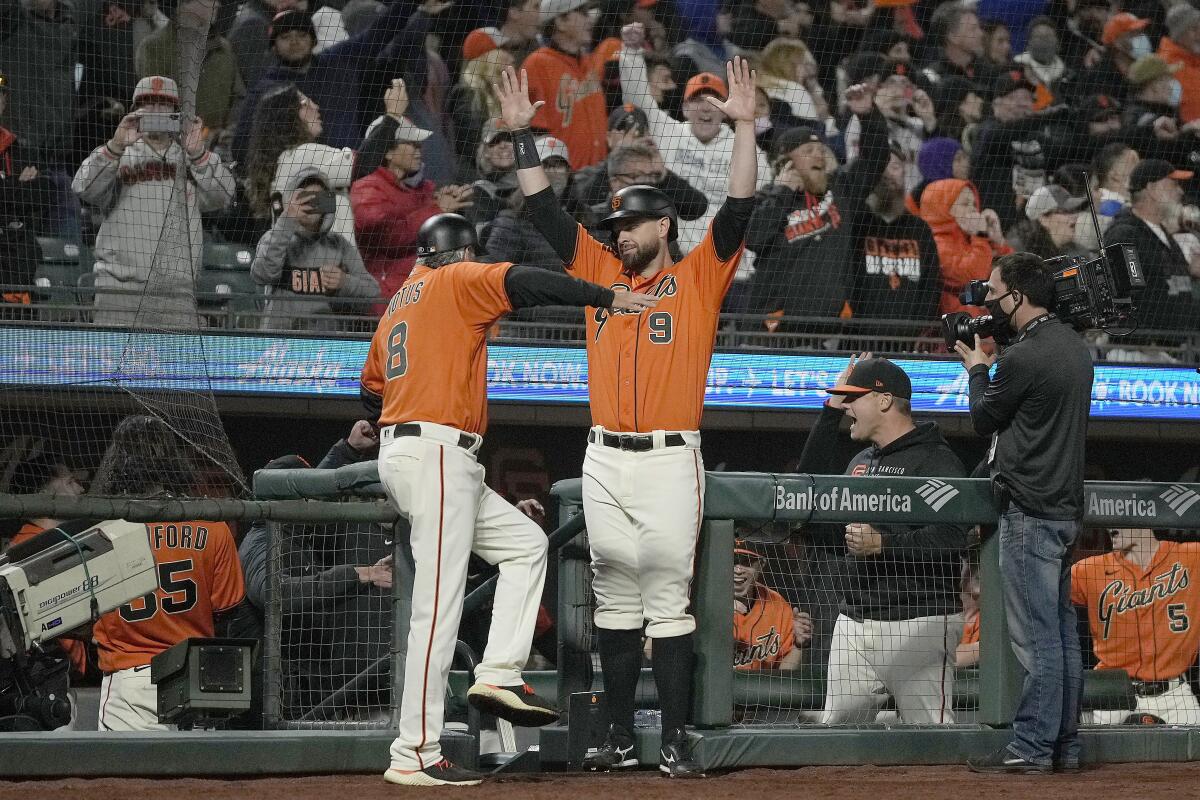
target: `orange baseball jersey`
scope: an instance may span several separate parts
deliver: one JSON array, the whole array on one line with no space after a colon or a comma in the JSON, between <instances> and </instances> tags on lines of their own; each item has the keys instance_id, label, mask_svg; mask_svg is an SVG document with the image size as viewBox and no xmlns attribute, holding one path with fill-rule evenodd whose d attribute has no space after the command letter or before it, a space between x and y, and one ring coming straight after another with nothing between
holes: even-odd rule
<instances>
[{"instance_id":1,"label":"orange baseball jersey","mask_svg":"<svg viewBox=\"0 0 1200 800\"><path fill-rule=\"evenodd\" d=\"M9 548L28 540L41 533L46 529L31 522L26 522L11 539L9 543Z\"/></svg>"},{"instance_id":2,"label":"orange baseball jersey","mask_svg":"<svg viewBox=\"0 0 1200 800\"><path fill-rule=\"evenodd\" d=\"M148 664L153 656L189 637L212 637L214 633L214 614L231 609L243 601L245 594L243 577L235 543L229 527L223 522L190 521L166 523L146 523L146 528L156 563L159 586L157 590L101 616L92 631L98 648L100 669L107 673Z\"/></svg>"},{"instance_id":3,"label":"orange baseball jersey","mask_svg":"<svg viewBox=\"0 0 1200 800\"><path fill-rule=\"evenodd\" d=\"M607 156L607 111L601 82L604 66L603 52L592 52L577 58L551 47L542 47L530 54L521 66L528 72L529 94L533 102L544 101L544 105L536 112L532 126L549 132L567 145L571 167L576 170L599 162Z\"/></svg>"},{"instance_id":4,"label":"orange baseball jersey","mask_svg":"<svg viewBox=\"0 0 1200 800\"><path fill-rule=\"evenodd\" d=\"M590 308L587 323L590 404L593 423L619 432L648 432L656 430L698 430L721 304L735 273L744 248L740 247L727 261L718 260L710 229L697 247L677 263L646 280L625 271L619 258L579 226L575 257L566 269L578 278L614 288L622 288L658 295L659 303L653 310L637 314Z\"/></svg>"},{"instance_id":5,"label":"orange baseball jersey","mask_svg":"<svg viewBox=\"0 0 1200 800\"><path fill-rule=\"evenodd\" d=\"M761 584L755 584L756 598L746 614L734 612L734 633L735 643L734 668L747 670L778 668L779 662L794 649L794 632L792 608L780 594Z\"/></svg>"},{"instance_id":6,"label":"orange baseball jersey","mask_svg":"<svg viewBox=\"0 0 1200 800\"><path fill-rule=\"evenodd\" d=\"M1196 662L1200 638L1200 543L1161 542L1150 565L1145 570L1119 553L1113 552L1081 560L1072 567L1072 601L1087 608L1094 650L1099 662L1098 668L1125 669L1132 678L1143 680L1164 680L1178 677Z\"/></svg>"},{"instance_id":7,"label":"orange baseball jersey","mask_svg":"<svg viewBox=\"0 0 1200 800\"><path fill-rule=\"evenodd\" d=\"M419 421L436 423L482 435L487 428L486 341L489 328L499 317L513 309L503 282L512 263L485 264L473 262L461 262L436 268L416 267L398 292L392 298L372 340L361 378L362 387L383 399L380 425Z\"/></svg>"}]
</instances>

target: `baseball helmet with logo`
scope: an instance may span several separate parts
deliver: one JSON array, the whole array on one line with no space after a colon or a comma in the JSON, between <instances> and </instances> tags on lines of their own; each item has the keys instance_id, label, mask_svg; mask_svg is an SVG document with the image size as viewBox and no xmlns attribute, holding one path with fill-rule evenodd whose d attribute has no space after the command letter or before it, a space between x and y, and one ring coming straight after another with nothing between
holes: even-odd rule
<instances>
[{"instance_id":1,"label":"baseball helmet with logo","mask_svg":"<svg viewBox=\"0 0 1200 800\"><path fill-rule=\"evenodd\" d=\"M439 253L456 250L461 248L477 246L477 237L474 225L460 215L451 213L442 213L429 218L420 227L417 238L417 256L429 256Z\"/></svg>"},{"instance_id":2,"label":"baseball helmet with logo","mask_svg":"<svg viewBox=\"0 0 1200 800\"><path fill-rule=\"evenodd\" d=\"M616 220L632 218L655 219L666 216L671 220L668 237L670 241L676 240L678 233L678 217L676 209L670 199L659 189L646 185L633 185L620 190L613 196L610 202L611 213L601 221L600 225L609 229Z\"/></svg>"}]
</instances>

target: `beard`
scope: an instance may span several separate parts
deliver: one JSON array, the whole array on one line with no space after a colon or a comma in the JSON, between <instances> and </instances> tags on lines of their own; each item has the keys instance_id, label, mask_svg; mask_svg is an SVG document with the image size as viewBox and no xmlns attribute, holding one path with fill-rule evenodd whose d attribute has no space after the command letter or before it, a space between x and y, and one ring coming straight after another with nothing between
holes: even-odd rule
<instances>
[{"instance_id":1,"label":"beard","mask_svg":"<svg viewBox=\"0 0 1200 800\"><path fill-rule=\"evenodd\" d=\"M804 190L817 197L821 197L826 193L829 181L828 175L825 171L805 170L801 177Z\"/></svg>"},{"instance_id":2,"label":"beard","mask_svg":"<svg viewBox=\"0 0 1200 800\"><path fill-rule=\"evenodd\" d=\"M904 199L904 186L884 177L878 183L872 193L875 210L881 213L894 212L898 207L902 208Z\"/></svg>"},{"instance_id":3,"label":"beard","mask_svg":"<svg viewBox=\"0 0 1200 800\"><path fill-rule=\"evenodd\" d=\"M658 257L661 249L661 243L656 239L652 244L645 245L637 244L633 250L629 251L619 248L618 250L623 267L630 272L639 273Z\"/></svg>"}]
</instances>

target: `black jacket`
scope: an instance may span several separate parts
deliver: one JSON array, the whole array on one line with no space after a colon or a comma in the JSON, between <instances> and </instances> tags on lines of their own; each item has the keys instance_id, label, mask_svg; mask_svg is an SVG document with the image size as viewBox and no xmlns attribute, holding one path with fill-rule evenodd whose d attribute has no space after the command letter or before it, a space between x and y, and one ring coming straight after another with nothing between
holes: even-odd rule
<instances>
[{"instance_id":1,"label":"black jacket","mask_svg":"<svg viewBox=\"0 0 1200 800\"><path fill-rule=\"evenodd\" d=\"M866 211L866 199L885 170L889 156L887 124L877 111L863 117L860 156L831 176L829 187L822 198L778 184L761 191L746 234L746 246L757 255L749 309L753 314L766 314L782 310L786 315L836 318L849 298L852 284L851 255L854 242L854 221Z\"/></svg>"},{"instance_id":2,"label":"black jacket","mask_svg":"<svg viewBox=\"0 0 1200 800\"><path fill-rule=\"evenodd\" d=\"M978 188L983 208L992 208L999 217L1003 229L1007 230L1020 219L1016 203L1017 189L1027 198L1037 189L1046 183L1047 171L1045 119L1041 116L1034 116L1017 122L1002 123L992 118L981 125L972 155L970 177Z\"/></svg>"},{"instance_id":3,"label":"black jacket","mask_svg":"<svg viewBox=\"0 0 1200 800\"><path fill-rule=\"evenodd\" d=\"M1126 208L1117 215L1105 234L1106 243L1128 243L1135 246L1148 284L1137 301L1137 320L1141 329L1172 329L1196 331L1200 326L1200 306L1192 290L1193 279L1190 274L1188 262L1178 244L1168 235L1169 245L1165 244L1131 209Z\"/></svg>"},{"instance_id":4,"label":"black jacket","mask_svg":"<svg viewBox=\"0 0 1200 800\"><path fill-rule=\"evenodd\" d=\"M890 222L872 212L856 224L856 244L854 252L854 287L851 299L852 312L855 318L899 319L936 321L941 289L940 266L936 244L928 225L922 220L905 212Z\"/></svg>"},{"instance_id":5,"label":"black jacket","mask_svg":"<svg viewBox=\"0 0 1200 800\"><path fill-rule=\"evenodd\" d=\"M883 550L875 556L852 556L845 548L844 525L810 525L810 535L815 545L842 554L842 612L851 618L893 621L960 612L961 563L967 548L966 529L961 526L937 523L926 525L875 525L882 532ZM965 477L968 472L943 438L936 423L926 421L882 449L872 445L854 457L843 474L921 477ZM832 460L843 410L825 407L807 440L800 459L799 472L833 475L837 470Z\"/></svg>"}]
</instances>

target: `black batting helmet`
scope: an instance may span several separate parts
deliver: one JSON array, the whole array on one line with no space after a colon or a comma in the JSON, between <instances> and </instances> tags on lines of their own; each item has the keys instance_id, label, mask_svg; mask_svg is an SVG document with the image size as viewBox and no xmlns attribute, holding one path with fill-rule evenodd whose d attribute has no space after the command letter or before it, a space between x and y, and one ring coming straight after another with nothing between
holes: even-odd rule
<instances>
[{"instance_id":1,"label":"black batting helmet","mask_svg":"<svg viewBox=\"0 0 1200 800\"><path fill-rule=\"evenodd\" d=\"M670 199L659 189L646 185L633 185L620 190L609 200L612 213L601 221L600 225L610 228L615 221L628 218L655 219L665 216L670 218L669 240L674 241L678 234L678 218L676 209Z\"/></svg>"},{"instance_id":2,"label":"black batting helmet","mask_svg":"<svg viewBox=\"0 0 1200 800\"><path fill-rule=\"evenodd\" d=\"M477 247L477 237L474 225L460 215L451 213L443 213L431 217L422 224L418 232L417 243L417 255L421 257L468 247Z\"/></svg>"}]
</instances>

